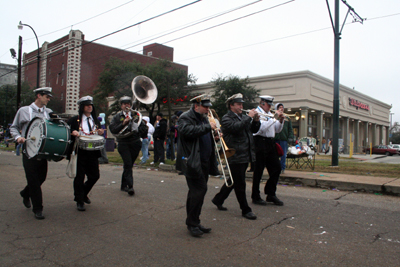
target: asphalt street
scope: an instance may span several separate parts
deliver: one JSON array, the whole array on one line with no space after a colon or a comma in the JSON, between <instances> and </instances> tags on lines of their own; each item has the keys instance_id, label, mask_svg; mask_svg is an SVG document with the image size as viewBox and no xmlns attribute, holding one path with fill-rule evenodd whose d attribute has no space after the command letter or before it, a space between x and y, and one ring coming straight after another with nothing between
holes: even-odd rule
<instances>
[{"instance_id":1,"label":"asphalt street","mask_svg":"<svg viewBox=\"0 0 400 267\"><path fill-rule=\"evenodd\" d=\"M42 187L44 199L44 214L47 218L41 221L34 219L32 211L24 207L19 192L26 184L21 158L10 152L0 151L0 245L0 266L7 266L398 266L400 251L400 197L362 193L351 191L327 190L297 186L278 186L278 197L286 203L283 207L250 205L259 219L252 221L243 218L234 194L229 197L225 204L229 211L218 211L211 201L223 183L222 179L210 178L202 214L202 224L212 228L212 232L200 238L190 236L185 226L187 185L184 177L171 172L142 169L134 169L136 195L132 197L120 191L121 166L108 164L100 167L101 177L89 196L92 201L85 212L77 211L73 196L72 180L65 175L66 161L49 163L48 178ZM247 183L247 194L249 203L251 183Z\"/></svg>"}]
</instances>

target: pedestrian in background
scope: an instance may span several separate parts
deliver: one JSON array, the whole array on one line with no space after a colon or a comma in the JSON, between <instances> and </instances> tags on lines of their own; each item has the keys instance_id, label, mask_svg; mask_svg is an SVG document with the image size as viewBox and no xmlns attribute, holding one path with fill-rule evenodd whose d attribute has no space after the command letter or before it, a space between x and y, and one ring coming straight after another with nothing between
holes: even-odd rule
<instances>
[{"instance_id":1,"label":"pedestrian in background","mask_svg":"<svg viewBox=\"0 0 400 267\"><path fill-rule=\"evenodd\" d=\"M290 118L286 117L285 118L285 122L281 131L282 132L279 132L275 133L275 140L281 147L283 151L283 155L280 157L281 169L281 174L284 174L286 167L286 159L288 147L288 143L293 141L294 137L292 125ZM284 110L284 105L281 103L277 103L275 106L275 110L280 110L283 114Z\"/></svg>"},{"instance_id":2,"label":"pedestrian in background","mask_svg":"<svg viewBox=\"0 0 400 267\"><path fill-rule=\"evenodd\" d=\"M149 147L151 140L151 138L155 130L153 126L150 122L150 118L146 116L144 116L143 119L144 122L148 128L147 138L143 138L142 141L142 147L141 152L142 150L142 156L140 164L145 164L146 162L149 158Z\"/></svg>"}]
</instances>

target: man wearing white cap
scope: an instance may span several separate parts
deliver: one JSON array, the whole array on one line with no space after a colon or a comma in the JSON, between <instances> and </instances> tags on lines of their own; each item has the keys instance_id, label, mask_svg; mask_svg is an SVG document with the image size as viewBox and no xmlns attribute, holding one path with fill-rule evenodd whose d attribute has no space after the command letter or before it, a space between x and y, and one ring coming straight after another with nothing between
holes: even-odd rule
<instances>
[{"instance_id":1,"label":"man wearing white cap","mask_svg":"<svg viewBox=\"0 0 400 267\"><path fill-rule=\"evenodd\" d=\"M260 122L257 113L254 109L249 111L248 115L243 114L242 112L244 100L242 94L239 93L232 96L226 101L228 109L228 113L223 116L221 122L221 128L224 136L224 140L229 149L236 149L236 153L232 156L228 158L228 161L234 183L230 188L225 184L222 186L220 191L212 200L219 210L227 210L227 208L222 206L224 202L228 197L231 191L234 190L242 212L242 216L250 220L254 220L257 218L248 204L246 197L246 185L245 176L247 167L249 163L255 161L253 133L257 132L260 127Z\"/></svg>"},{"instance_id":2,"label":"man wearing white cap","mask_svg":"<svg viewBox=\"0 0 400 267\"><path fill-rule=\"evenodd\" d=\"M85 150L78 147L77 169L76 176L73 183L74 191L74 200L77 204L77 211L86 211L84 204L90 204L91 200L87 196L100 177L99 164L98 160L101 156L100 150ZM70 146L67 158L70 158L70 156L75 139L82 135L87 136L98 134L99 135L103 135L105 129L102 129L93 104L93 98L90 96L81 97L77 102L79 108L78 115L71 118L67 122L70 126L72 143ZM85 182L85 176L86 175L87 179Z\"/></svg>"},{"instance_id":3,"label":"man wearing white cap","mask_svg":"<svg viewBox=\"0 0 400 267\"><path fill-rule=\"evenodd\" d=\"M205 195L207 191L207 184L209 175L219 175L213 140L212 130L216 129L216 123L208 121L207 116L211 104L209 96L204 94L190 100L193 104L190 110L183 113L178 120L178 129L180 136L178 140L177 157L176 169L182 171L185 176L189 190L186 203L186 211L187 215L186 222L187 227L191 235L195 237L200 237L205 233L209 233L212 229L200 225L200 215Z\"/></svg>"},{"instance_id":4,"label":"man wearing white cap","mask_svg":"<svg viewBox=\"0 0 400 267\"><path fill-rule=\"evenodd\" d=\"M276 114L278 114L278 120L274 119L270 110L273 103L274 97L265 95L260 97L260 104L256 110L260 113L262 118L261 122L261 126L258 132L254 134L254 138L256 150L256 161L253 175L252 196L252 200L254 204L265 205L269 202L279 206L283 206L283 202L276 197L276 190L281 170L281 166L276 148L276 144L274 138L276 133L281 132L284 122L284 115L281 110L276 110ZM269 174L269 178L264 188L264 192L267 196L265 202L261 197L259 187L265 166L267 169Z\"/></svg>"},{"instance_id":5,"label":"man wearing white cap","mask_svg":"<svg viewBox=\"0 0 400 267\"><path fill-rule=\"evenodd\" d=\"M43 205L41 185L45 181L47 176L48 164L46 159L38 159L34 157L30 159L23 152L23 164L25 171L27 182L27 186L19 193L23 198L23 203L26 208L30 208L32 203L33 208L32 209L35 215L35 218L40 220L45 218L42 213L43 209ZM18 144L24 144L22 151L25 151L25 141L26 131L29 123L33 118L38 117L49 119L52 110L46 107L52 96L51 92L52 88L48 87L44 87L33 90L36 96L35 100L31 105L22 107L18 110L10 129L10 131L13 137Z\"/></svg>"}]
</instances>

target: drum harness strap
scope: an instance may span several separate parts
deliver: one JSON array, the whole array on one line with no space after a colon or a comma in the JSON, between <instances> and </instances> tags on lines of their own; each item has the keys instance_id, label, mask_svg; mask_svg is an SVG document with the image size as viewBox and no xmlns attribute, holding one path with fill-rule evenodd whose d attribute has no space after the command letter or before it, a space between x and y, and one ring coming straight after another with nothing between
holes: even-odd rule
<instances>
[{"instance_id":1,"label":"drum harness strap","mask_svg":"<svg viewBox=\"0 0 400 267\"><path fill-rule=\"evenodd\" d=\"M32 107L29 106L29 108L30 122L33 118L33 111ZM45 112L45 108L43 108L44 117L47 118L49 117L46 111Z\"/></svg>"}]
</instances>

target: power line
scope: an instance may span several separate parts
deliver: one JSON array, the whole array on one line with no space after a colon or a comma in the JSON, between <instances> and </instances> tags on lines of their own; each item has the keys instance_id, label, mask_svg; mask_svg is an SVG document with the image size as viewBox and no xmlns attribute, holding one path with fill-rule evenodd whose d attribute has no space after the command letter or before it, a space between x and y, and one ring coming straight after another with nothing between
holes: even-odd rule
<instances>
[{"instance_id":1,"label":"power line","mask_svg":"<svg viewBox=\"0 0 400 267\"><path fill-rule=\"evenodd\" d=\"M171 10L152 17L124 28L105 35L90 41L86 41L82 43L82 44L64 51L53 54L52 55L52 56L56 56L63 53L68 52L88 44L93 43L93 42L104 38L112 35L130 28L139 25L157 18L176 11L181 9L199 2L203 0L197 0L195 1L187 4ZM28 66L34 63L37 63L37 61L32 61L32 62L25 64L24 65L24 66Z\"/></svg>"},{"instance_id":2,"label":"power line","mask_svg":"<svg viewBox=\"0 0 400 267\"><path fill-rule=\"evenodd\" d=\"M52 31L52 32L41 35L38 37L41 37L55 33L66 29L72 28L72 27L90 20L105 14L119 8L128 4L136 0L132 0L130 1L129 1L116 7L110 9L94 16L84 20L71 25L58 30ZM35 38L28 38L30 39L26 39L26 40L30 40Z\"/></svg>"}]
</instances>

